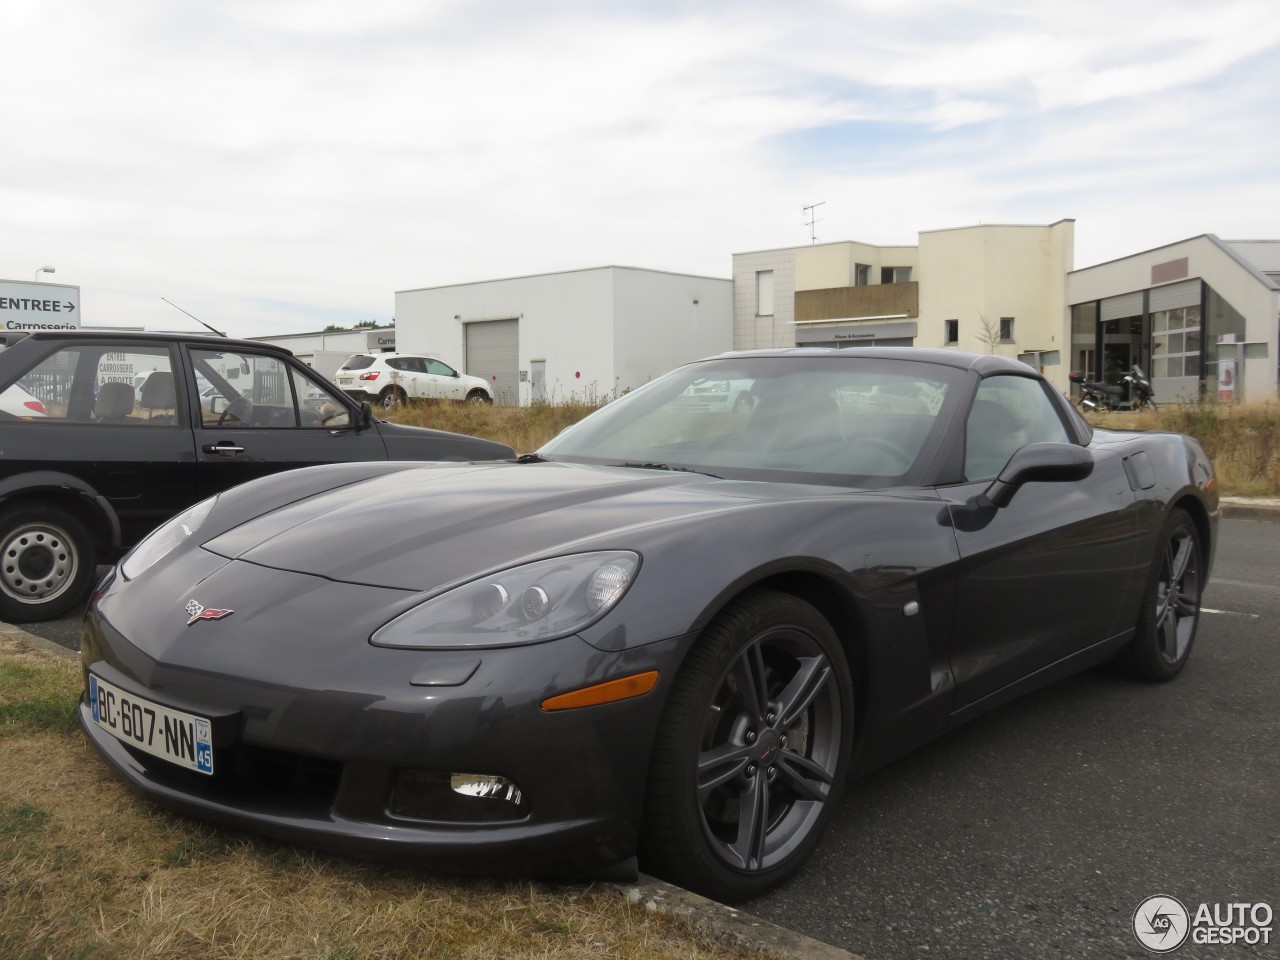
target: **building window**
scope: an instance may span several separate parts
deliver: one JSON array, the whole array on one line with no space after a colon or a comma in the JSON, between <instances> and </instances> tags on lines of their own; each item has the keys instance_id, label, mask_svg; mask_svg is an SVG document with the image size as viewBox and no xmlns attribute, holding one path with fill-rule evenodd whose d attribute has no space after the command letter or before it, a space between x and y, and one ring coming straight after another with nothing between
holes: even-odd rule
<instances>
[{"instance_id":1,"label":"building window","mask_svg":"<svg viewBox=\"0 0 1280 960\"><path fill-rule=\"evenodd\" d=\"M865 286L870 284L870 275L871 269L870 265L864 264L855 264L855 286Z\"/></svg>"},{"instance_id":2,"label":"building window","mask_svg":"<svg viewBox=\"0 0 1280 960\"><path fill-rule=\"evenodd\" d=\"M1201 311L1199 305L1153 312L1151 316L1152 322L1152 369L1151 374L1153 378L1200 377L1201 329Z\"/></svg>"},{"instance_id":3,"label":"building window","mask_svg":"<svg viewBox=\"0 0 1280 960\"><path fill-rule=\"evenodd\" d=\"M756 276L757 308L755 313L759 316L772 316L774 312L774 275L772 270L757 271Z\"/></svg>"},{"instance_id":4,"label":"building window","mask_svg":"<svg viewBox=\"0 0 1280 960\"><path fill-rule=\"evenodd\" d=\"M950 345L958 343L958 319L949 319L945 321L946 329L946 338L945 342Z\"/></svg>"},{"instance_id":5,"label":"building window","mask_svg":"<svg viewBox=\"0 0 1280 960\"><path fill-rule=\"evenodd\" d=\"M1000 341L1005 343L1014 342L1014 317L1000 317Z\"/></svg>"},{"instance_id":6,"label":"building window","mask_svg":"<svg viewBox=\"0 0 1280 960\"><path fill-rule=\"evenodd\" d=\"M912 268L908 266L898 266L896 267L883 267L881 271L881 283L886 284L911 282L911 276Z\"/></svg>"}]
</instances>

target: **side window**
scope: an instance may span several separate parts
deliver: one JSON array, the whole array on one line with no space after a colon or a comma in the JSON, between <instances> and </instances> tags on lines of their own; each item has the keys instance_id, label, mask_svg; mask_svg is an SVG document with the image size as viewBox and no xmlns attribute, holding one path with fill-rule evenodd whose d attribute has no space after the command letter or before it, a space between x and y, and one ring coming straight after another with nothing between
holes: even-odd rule
<instances>
[{"instance_id":1,"label":"side window","mask_svg":"<svg viewBox=\"0 0 1280 960\"><path fill-rule=\"evenodd\" d=\"M303 427L310 427L330 429L350 426L350 414L347 407L336 397L330 389L311 379L298 370L293 370L294 390L301 407L301 423Z\"/></svg>"},{"instance_id":2,"label":"side window","mask_svg":"<svg viewBox=\"0 0 1280 960\"><path fill-rule=\"evenodd\" d=\"M0 419L33 422L71 422L101 424L108 426L159 427L178 423L178 415L172 357L167 347L143 347L129 343L95 343L63 347L42 359L0 393Z\"/></svg>"},{"instance_id":3,"label":"side window","mask_svg":"<svg viewBox=\"0 0 1280 960\"><path fill-rule=\"evenodd\" d=\"M1015 451L1027 444L1037 442L1069 442L1069 437L1053 404L1039 381L1032 378L1004 375L986 378L980 385L966 424L966 447L965 472L967 480L980 480L996 477Z\"/></svg>"},{"instance_id":4,"label":"side window","mask_svg":"<svg viewBox=\"0 0 1280 960\"><path fill-rule=\"evenodd\" d=\"M438 360L430 358L424 358L426 372L434 375L452 378L455 374L454 369L442 362Z\"/></svg>"},{"instance_id":5,"label":"side window","mask_svg":"<svg viewBox=\"0 0 1280 960\"><path fill-rule=\"evenodd\" d=\"M235 351L191 350L191 357L199 388L203 426L211 428L292 428L299 426L299 412L288 365L279 357Z\"/></svg>"}]
</instances>

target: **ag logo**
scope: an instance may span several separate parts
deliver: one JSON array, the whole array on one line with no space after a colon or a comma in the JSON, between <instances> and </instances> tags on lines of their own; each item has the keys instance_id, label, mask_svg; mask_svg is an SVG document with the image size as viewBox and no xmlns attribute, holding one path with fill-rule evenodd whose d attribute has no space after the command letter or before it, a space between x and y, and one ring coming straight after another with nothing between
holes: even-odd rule
<instances>
[{"instance_id":1,"label":"ag logo","mask_svg":"<svg viewBox=\"0 0 1280 960\"><path fill-rule=\"evenodd\" d=\"M1187 939L1190 927L1190 917L1184 905L1175 898L1161 895L1147 898L1138 907L1133 917L1133 928L1136 938L1143 947L1155 953L1168 953L1180 947Z\"/></svg>"}]
</instances>

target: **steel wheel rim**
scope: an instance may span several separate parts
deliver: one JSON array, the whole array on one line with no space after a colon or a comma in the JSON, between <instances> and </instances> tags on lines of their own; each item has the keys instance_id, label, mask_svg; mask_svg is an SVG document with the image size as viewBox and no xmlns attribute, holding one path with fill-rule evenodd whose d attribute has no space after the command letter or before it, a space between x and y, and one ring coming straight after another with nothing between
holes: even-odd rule
<instances>
[{"instance_id":1,"label":"steel wheel rim","mask_svg":"<svg viewBox=\"0 0 1280 960\"><path fill-rule=\"evenodd\" d=\"M1198 620L1202 585L1200 576L1198 552L1193 534L1186 530L1179 530L1170 539L1163 552L1157 590L1154 621L1157 640L1161 656L1169 664L1178 663L1185 656L1193 638Z\"/></svg>"},{"instance_id":2,"label":"steel wheel rim","mask_svg":"<svg viewBox=\"0 0 1280 960\"><path fill-rule=\"evenodd\" d=\"M69 588L76 576L79 566L79 559L69 535L54 525L34 523L24 525L11 532L0 547L0 588L7 597L24 604L44 603L57 598Z\"/></svg>"},{"instance_id":3,"label":"steel wheel rim","mask_svg":"<svg viewBox=\"0 0 1280 960\"><path fill-rule=\"evenodd\" d=\"M732 868L748 872L764 872L782 863L803 843L820 816L830 792L843 746L841 697L832 665L815 636L795 628L767 631L751 641L719 677L701 732L696 767L696 799L703 835L718 858Z\"/></svg>"}]
</instances>

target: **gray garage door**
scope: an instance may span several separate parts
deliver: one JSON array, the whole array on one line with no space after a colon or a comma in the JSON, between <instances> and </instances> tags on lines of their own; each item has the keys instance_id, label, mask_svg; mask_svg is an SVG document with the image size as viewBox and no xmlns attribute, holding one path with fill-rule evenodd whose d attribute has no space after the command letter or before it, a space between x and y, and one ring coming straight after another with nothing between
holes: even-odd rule
<instances>
[{"instance_id":1,"label":"gray garage door","mask_svg":"<svg viewBox=\"0 0 1280 960\"><path fill-rule=\"evenodd\" d=\"M479 377L489 382L494 393L495 402L510 405L518 404L518 320L506 320L475 322L466 324L466 374Z\"/></svg>"}]
</instances>

